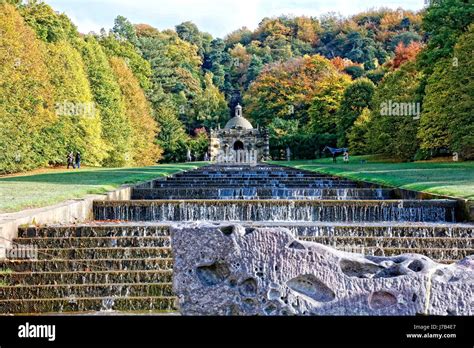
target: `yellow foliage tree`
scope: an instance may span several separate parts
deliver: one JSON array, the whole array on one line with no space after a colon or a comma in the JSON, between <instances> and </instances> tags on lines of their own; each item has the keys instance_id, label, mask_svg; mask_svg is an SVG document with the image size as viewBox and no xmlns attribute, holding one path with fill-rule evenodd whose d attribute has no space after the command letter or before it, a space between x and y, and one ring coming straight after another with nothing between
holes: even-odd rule
<instances>
[{"instance_id":1,"label":"yellow foliage tree","mask_svg":"<svg viewBox=\"0 0 474 348\"><path fill-rule=\"evenodd\" d=\"M138 81L123 59L116 57L111 57L109 61L120 87L124 101L127 117L131 126L131 141L130 152L127 163L139 166L149 165L153 165L162 158L162 150L156 143L156 136L158 132L158 126L151 114L151 108Z\"/></svg>"},{"instance_id":2,"label":"yellow foliage tree","mask_svg":"<svg viewBox=\"0 0 474 348\"><path fill-rule=\"evenodd\" d=\"M47 145L47 140L42 133L43 129L56 118L54 113L48 74L44 58L45 49L42 43L37 39L35 34L26 24L14 6L1 2L0 7L0 122L0 173L29 169L46 164L47 160L43 150Z\"/></svg>"},{"instance_id":3,"label":"yellow foliage tree","mask_svg":"<svg viewBox=\"0 0 474 348\"><path fill-rule=\"evenodd\" d=\"M54 148L50 156L50 162L63 163L68 151L80 151L85 164L99 166L106 154L106 145L102 137L101 120L99 110L94 103L88 79L81 56L78 51L65 41L48 44L48 66L58 120L48 129L50 142Z\"/></svg>"}]
</instances>

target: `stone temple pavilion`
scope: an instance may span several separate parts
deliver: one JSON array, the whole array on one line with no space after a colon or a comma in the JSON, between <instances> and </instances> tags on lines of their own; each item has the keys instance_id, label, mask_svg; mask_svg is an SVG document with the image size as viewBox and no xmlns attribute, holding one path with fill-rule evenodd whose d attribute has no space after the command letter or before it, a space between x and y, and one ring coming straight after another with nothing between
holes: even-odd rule
<instances>
[{"instance_id":1,"label":"stone temple pavilion","mask_svg":"<svg viewBox=\"0 0 474 348\"><path fill-rule=\"evenodd\" d=\"M261 162L269 159L269 139L267 131L259 128L253 128L252 124L243 116L242 107L239 103L235 109L235 116L229 120L223 129L219 128L210 132L210 147L209 151L211 161L223 162L222 157L228 158L229 153L235 159L226 162L236 162L241 163L251 161Z\"/></svg>"}]
</instances>

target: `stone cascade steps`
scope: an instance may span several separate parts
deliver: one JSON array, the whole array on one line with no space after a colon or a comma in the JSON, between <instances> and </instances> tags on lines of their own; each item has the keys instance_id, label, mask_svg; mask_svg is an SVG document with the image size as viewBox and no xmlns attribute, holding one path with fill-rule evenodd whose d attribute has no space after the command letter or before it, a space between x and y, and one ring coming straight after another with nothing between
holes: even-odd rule
<instances>
[{"instance_id":1,"label":"stone cascade steps","mask_svg":"<svg viewBox=\"0 0 474 348\"><path fill-rule=\"evenodd\" d=\"M172 269L173 263L168 225L138 226L109 225L97 223L91 223L80 225L33 226L18 229L18 236L14 242L19 251L31 248L37 252L37 259L25 259L11 254L8 260L0 262L0 314L12 313L23 314L31 313L106 312L111 310L143 313L175 313L177 309L176 301L172 291Z\"/></svg>"},{"instance_id":2,"label":"stone cascade steps","mask_svg":"<svg viewBox=\"0 0 474 348\"><path fill-rule=\"evenodd\" d=\"M68 272L72 271L79 272L114 270L172 270L173 261L172 258L133 258L115 259L111 258L105 259L66 259L53 258L34 260L29 259L13 260L4 261L0 263L0 270L6 270L1 273L16 272Z\"/></svg>"},{"instance_id":3,"label":"stone cascade steps","mask_svg":"<svg viewBox=\"0 0 474 348\"><path fill-rule=\"evenodd\" d=\"M360 184L353 181L328 175L294 169L275 166L234 167L230 166L215 166L213 167L204 167L191 172L179 173L169 177L158 179L136 186L136 190L167 188L171 190L182 188L196 187L201 188L211 187L215 189L224 188L287 188L291 189L332 188L336 187L342 189L359 188ZM195 196L185 195L181 198L189 198ZM141 197L144 199L151 199L154 197ZM206 198L214 198L211 195Z\"/></svg>"},{"instance_id":4,"label":"stone cascade steps","mask_svg":"<svg viewBox=\"0 0 474 348\"><path fill-rule=\"evenodd\" d=\"M95 221L83 224L21 227L14 242L18 250L34 247L38 259L27 259L10 254L8 260L0 261L0 314L117 312L156 313L174 313L177 309L177 301L172 292L173 271L172 246L170 235L170 224L205 220L217 224L242 223L246 229L284 227L301 240L313 241L348 251L387 256L418 252L446 264L474 253L474 225L456 223L456 203L450 200L408 200L396 199L394 190L302 170L264 164L256 166L209 166L144 183L132 189L132 201L95 202L93 209Z\"/></svg>"},{"instance_id":5,"label":"stone cascade steps","mask_svg":"<svg viewBox=\"0 0 474 348\"><path fill-rule=\"evenodd\" d=\"M96 223L92 224L19 228L19 237L14 242L19 246L36 245L39 252L39 260L9 260L0 264L0 313L33 313L106 311L112 309L118 311L146 311L159 312L176 310L176 303L171 291L172 273L172 264L169 231L169 225L149 223ZM368 224L364 228L360 224L298 223L257 222L246 225L248 229L280 226L287 228L303 240L314 241L349 251L363 251L370 255L396 255L412 252L421 252L442 262L450 262L472 252L474 229L471 225L455 224L400 224L396 225L378 224Z\"/></svg>"},{"instance_id":6,"label":"stone cascade steps","mask_svg":"<svg viewBox=\"0 0 474 348\"><path fill-rule=\"evenodd\" d=\"M455 222L456 201L447 200L324 200L137 200L133 201L94 201L93 212L96 220L106 221L110 220L131 221L159 221L163 222L172 221L233 221L238 222L265 221L324 222L370 222L393 221L422 222Z\"/></svg>"},{"instance_id":7,"label":"stone cascade steps","mask_svg":"<svg viewBox=\"0 0 474 348\"><path fill-rule=\"evenodd\" d=\"M92 249L90 248L100 249L121 250L126 249L131 250L140 248L140 250L164 248L169 248L171 245L171 241L168 236L150 237L141 237L139 238L131 236L129 237L63 237L41 238L18 238L14 241L19 245L30 245L35 244L38 248L47 250Z\"/></svg>"},{"instance_id":8,"label":"stone cascade steps","mask_svg":"<svg viewBox=\"0 0 474 348\"><path fill-rule=\"evenodd\" d=\"M129 259L147 259L172 258L171 247L91 247L59 247L55 246L54 248L37 248L38 260L49 260L62 259L73 260L77 259L82 260L109 260L118 259L122 260ZM15 260L20 258L21 256L15 258L15 257L10 256L10 260ZM90 241L91 244L94 241Z\"/></svg>"},{"instance_id":9,"label":"stone cascade steps","mask_svg":"<svg viewBox=\"0 0 474 348\"><path fill-rule=\"evenodd\" d=\"M0 288L0 298L11 298L15 297L24 298L46 299L55 298L75 298L94 297L98 298L117 297L141 297L145 293L150 296L159 297L173 297L172 283L134 283L94 284L82 284L38 285L26 285L5 286Z\"/></svg>"},{"instance_id":10,"label":"stone cascade steps","mask_svg":"<svg viewBox=\"0 0 474 348\"><path fill-rule=\"evenodd\" d=\"M97 271L93 270L83 271L72 271L34 272L29 271L23 272L6 272L0 273L0 281L4 286L33 285L76 285L117 284L144 283L163 284L172 282L172 269L165 270L107 270Z\"/></svg>"},{"instance_id":11,"label":"stone cascade steps","mask_svg":"<svg viewBox=\"0 0 474 348\"><path fill-rule=\"evenodd\" d=\"M295 235L305 237L310 236L333 237L386 237L401 238L405 237L420 238L474 238L474 225L470 224L408 223L401 222L395 223L328 223L320 222L316 223L296 222L252 222L244 224L248 228L264 228L281 227L289 229ZM94 243L101 243L105 241L135 240L139 243L149 240L169 240L170 232L170 223L144 222L95 222L88 224L66 225L34 226L19 228L18 234L20 238L14 239L17 244L28 244L33 241L39 245L48 245L55 246L51 242L59 239L65 241L69 240L75 243L81 243L90 240ZM232 224L225 221L216 221L215 224Z\"/></svg>"},{"instance_id":12,"label":"stone cascade steps","mask_svg":"<svg viewBox=\"0 0 474 348\"><path fill-rule=\"evenodd\" d=\"M149 188L173 188L195 186L201 186L205 187L207 186L221 188L258 187L256 186L274 188L301 188L301 187L317 189L318 188L356 188L358 187L356 183L349 181L336 182L333 180L309 180L305 182L298 180L291 181L271 180L266 181L248 180L223 180L213 181L191 180L183 180L181 181L170 181L154 182ZM138 188L146 188L148 187L142 186Z\"/></svg>"},{"instance_id":13,"label":"stone cascade steps","mask_svg":"<svg viewBox=\"0 0 474 348\"><path fill-rule=\"evenodd\" d=\"M19 228L19 237L13 241L18 249L35 247L37 259L16 258L12 254L8 260L0 262L0 313L46 313L128 311L161 313L177 311L176 301L172 291L172 271L173 263L170 245L169 226L155 226L151 229L147 228L117 226L101 226L92 224L79 226L71 225L65 226Z\"/></svg>"},{"instance_id":14,"label":"stone cascade steps","mask_svg":"<svg viewBox=\"0 0 474 348\"><path fill-rule=\"evenodd\" d=\"M0 300L0 313L32 314L45 313L96 313L100 312L105 313L113 311L125 312L150 313L175 313L177 306L176 297L150 296L134 297L130 296L122 297L88 297L78 298L74 297L68 298L36 298Z\"/></svg>"},{"instance_id":15,"label":"stone cascade steps","mask_svg":"<svg viewBox=\"0 0 474 348\"><path fill-rule=\"evenodd\" d=\"M320 189L308 188L269 188L257 186L251 187L242 187L238 188L232 187L227 188L217 187L179 187L157 188L135 188L132 192L132 200L141 200L184 199L191 197L195 199L293 199L340 200L369 199L373 200L394 198L393 190L385 189L351 188L338 189L332 188L324 188Z\"/></svg>"}]
</instances>

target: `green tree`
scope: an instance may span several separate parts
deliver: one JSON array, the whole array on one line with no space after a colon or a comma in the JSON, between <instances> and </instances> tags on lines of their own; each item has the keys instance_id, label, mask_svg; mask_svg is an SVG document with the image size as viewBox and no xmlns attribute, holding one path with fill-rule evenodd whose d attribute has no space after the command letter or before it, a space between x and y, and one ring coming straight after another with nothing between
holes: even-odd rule
<instances>
[{"instance_id":1,"label":"green tree","mask_svg":"<svg viewBox=\"0 0 474 348\"><path fill-rule=\"evenodd\" d=\"M429 34L429 40L427 44L427 48L420 54L419 61L421 67L423 67L425 74L430 75L435 64L439 59L450 57L452 53L457 39L468 27L474 20L474 13L471 2L462 0L432 0L423 17L422 27Z\"/></svg>"},{"instance_id":2,"label":"green tree","mask_svg":"<svg viewBox=\"0 0 474 348\"><path fill-rule=\"evenodd\" d=\"M340 147L347 147L348 143L347 138L347 133L361 114L364 109L368 108L372 99L375 89L374 83L367 79L358 79L346 88L344 92L339 110L337 112L337 123L338 145Z\"/></svg>"},{"instance_id":3,"label":"green tree","mask_svg":"<svg viewBox=\"0 0 474 348\"><path fill-rule=\"evenodd\" d=\"M42 1L32 0L23 5L20 6L21 13L26 23L34 29L40 39L46 42L55 42L63 40L73 40L79 36L77 29L75 26L65 14L60 14L56 12L48 5Z\"/></svg>"},{"instance_id":4,"label":"green tree","mask_svg":"<svg viewBox=\"0 0 474 348\"><path fill-rule=\"evenodd\" d=\"M180 162L186 160L186 153L187 151L189 138L182 123L178 118L177 113L172 103L170 101L161 103L155 114L157 122L162 126L158 138L158 143L164 151L164 158L165 162Z\"/></svg>"},{"instance_id":5,"label":"green tree","mask_svg":"<svg viewBox=\"0 0 474 348\"><path fill-rule=\"evenodd\" d=\"M135 28L131 22L125 17L121 16L117 16L114 22L114 26L111 31L119 38L123 40L126 40L134 46L138 46L138 37Z\"/></svg>"},{"instance_id":6,"label":"green tree","mask_svg":"<svg viewBox=\"0 0 474 348\"><path fill-rule=\"evenodd\" d=\"M197 118L197 123L209 129L214 128L223 123L227 118L229 111L225 98L225 97L213 83L213 78L212 73L207 73L204 77L204 88L201 95L198 98L196 105Z\"/></svg>"},{"instance_id":7,"label":"green tree","mask_svg":"<svg viewBox=\"0 0 474 348\"><path fill-rule=\"evenodd\" d=\"M197 47L179 38L176 33L162 33L152 28L147 28L146 31L138 31L140 45L140 49L144 57L150 64L152 71L151 81L152 85L149 95L155 114L161 106L163 99L171 99L175 109L179 111L180 116L185 123L189 132L196 127L194 123L197 109L195 104L202 92L202 75L201 68L202 62L197 52Z\"/></svg>"},{"instance_id":8,"label":"green tree","mask_svg":"<svg viewBox=\"0 0 474 348\"><path fill-rule=\"evenodd\" d=\"M349 150L352 155L358 155L369 154L370 150L368 146L368 134L370 122L370 111L368 108L364 108L350 129L347 136L349 146Z\"/></svg>"},{"instance_id":9,"label":"green tree","mask_svg":"<svg viewBox=\"0 0 474 348\"><path fill-rule=\"evenodd\" d=\"M264 66L263 62L261 58L254 54L255 55L252 55L247 76L246 87L247 89L250 84L251 83L257 79Z\"/></svg>"},{"instance_id":10,"label":"green tree","mask_svg":"<svg viewBox=\"0 0 474 348\"><path fill-rule=\"evenodd\" d=\"M204 41L203 36L196 25L192 21L188 21L180 24L176 26L176 31L180 39L196 46L197 47L197 51L202 58L204 58L205 49L204 48Z\"/></svg>"},{"instance_id":11,"label":"green tree","mask_svg":"<svg viewBox=\"0 0 474 348\"><path fill-rule=\"evenodd\" d=\"M419 143L416 136L419 122L416 110L421 104L422 98L421 82L424 75L417 70L414 62L408 62L399 69L386 75L381 83L376 90L372 102L372 109L369 127L368 139L371 152L384 155L391 158L404 161L413 160L419 146ZM412 106L412 114L401 113L401 108L396 109L394 106L402 104ZM388 112L389 109L395 112Z\"/></svg>"},{"instance_id":12,"label":"green tree","mask_svg":"<svg viewBox=\"0 0 474 348\"><path fill-rule=\"evenodd\" d=\"M120 87L110 65L106 54L94 36L85 36L81 49L81 52L89 79L93 96L100 113L102 121L102 136L108 148L107 156L104 160L103 164L107 166L123 166L127 161L127 154L129 153L131 144L130 139L131 130L129 120L126 115L126 110Z\"/></svg>"},{"instance_id":13,"label":"green tree","mask_svg":"<svg viewBox=\"0 0 474 348\"><path fill-rule=\"evenodd\" d=\"M146 91L150 90L151 86L150 78L152 73L150 65L148 61L142 57L140 53L137 49L131 42L132 41L118 40L113 34L108 34L97 38L108 56L115 56L123 58L127 64L127 65L132 71L134 75L138 80L142 89Z\"/></svg>"},{"instance_id":14,"label":"green tree","mask_svg":"<svg viewBox=\"0 0 474 348\"><path fill-rule=\"evenodd\" d=\"M455 60L448 58L439 60L435 67L432 75L428 78L422 116L418 135L421 141L421 148L435 153L439 150L444 148L456 152L465 159L474 159L474 115L472 110L474 97L474 69L472 63L472 53L474 49L474 25L471 25L466 33L460 37L454 49Z\"/></svg>"}]
</instances>

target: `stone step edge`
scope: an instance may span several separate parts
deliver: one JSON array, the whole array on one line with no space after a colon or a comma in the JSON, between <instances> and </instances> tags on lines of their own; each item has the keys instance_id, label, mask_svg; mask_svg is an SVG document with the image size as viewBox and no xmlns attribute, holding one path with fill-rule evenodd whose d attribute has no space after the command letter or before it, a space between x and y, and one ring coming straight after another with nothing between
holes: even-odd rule
<instances>
[{"instance_id":1,"label":"stone step edge","mask_svg":"<svg viewBox=\"0 0 474 348\"><path fill-rule=\"evenodd\" d=\"M67 250L65 251L74 250L82 251L89 250L100 250L104 251L117 250L126 250L130 249L134 251L139 250L154 250L169 251L173 248L169 247L142 247L139 246L135 247L70 247L48 248L39 248L34 250L36 250L40 253L48 254L47 253L46 251L59 250Z\"/></svg>"},{"instance_id":2,"label":"stone step edge","mask_svg":"<svg viewBox=\"0 0 474 348\"><path fill-rule=\"evenodd\" d=\"M96 262L101 261L99 262L114 261L145 261L143 260L150 261L158 261L156 260L165 261L171 261L174 259L170 258L128 258L126 259L57 259L39 260L29 259L31 260L26 259L14 260L6 259L5 261L8 263L18 263L27 261L30 262L45 262L58 261L65 262L63 261L72 262L76 262L76 263L84 261L92 261Z\"/></svg>"},{"instance_id":3,"label":"stone step edge","mask_svg":"<svg viewBox=\"0 0 474 348\"><path fill-rule=\"evenodd\" d=\"M354 222L295 222L281 222L269 221L247 222L237 222L225 221L209 221L214 224L231 225L239 224L245 227L263 227L267 226L276 227L296 226L319 227L349 228L352 227L377 228L383 227L388 228L459 228L474 229L474 224L458 222L452 223L420 222L408 222L404 221L400 222L366 222L362 223ZM25 231L28 229L35 229L39 231L45 229L75 229L79 228L94 229L123 228L157 228L168 229L174 225L180 224L180 222L157 222L143 221L131 222L127 220L122 220L118 222L112 220L104 221L94 220L88 223L74 224L54 224L48 225L19 227L18 231ZM142 238L167 237L169 236L137 236L134 238ZM59 237L42 237L45 238L61 238ZM131 239L134 236L124 236ZM380 200L373 201L380 203ZM117 238L121 236L113 237L109 238ZM22 239L28 237L18 237ZM108 238L105 237L97 236L101 238ZM73 237L77 239L82 237ZM62 237L65 238L73 238L71 237Z\"/></svg>"},{"instance_id":4,"label":"stone step edge","mask_svg":"<svg viewBox=\"0 0 474 348\"><path fill-rule=\"evenodd\" d=\"M106 299L123 300L121 299L128 300L175 300L178 298L174 296L126 296L128 297L120 296L106 296L102 297L83 297L75 298L77 297L71 298L51 298L29 299L0 299L0 303L24 302L45 301L61 301L80 300L84 301L85 300L101 300Z\"/></svg>"},{"instance_id":5,"label":"stone step edge","mask_svg":"<svg viewBox=\"0 0 474 348\"><path fill-rule=\"evenodd\" d=\"M401 237L379 236L375 237L367 236L319 236L297 235L297 239L304 239L308 238L313 239L324 239L322 238L329 239L327 238L336 239L351 239L374 240L378 240L382 241L387 240L397 240L406 241L417 240L417 239L425 241L455 241L459 240L466 241L474 241L474 237L422 237L424 236L418 237L407 237L405 236Z\"/></svg>"},{"instance_id":6,"label":"stone step edge","mask_svg":"<svg viewBox=\"0 0 474 348\"><path fill-rule=\"evenodd\" d=\"M5 289L22 289L26 288L30 289L34 288L35 289L54 288L67 287L78 287L76 288L83 287L106 287L129 286L157 286L161 287L172 286L172 282L164 282L162 283L103 283L97 284L93 283L79 284L75 283L65 284L45 284L27 285L21 284L23 285L12 285L0 286L0 290Z\"/></svg>"},{"instance_id":7,"label":"stone step edge","mask_svg":"<svg viewBox=\"0 0 474 348\"><path fill-rule=\"evenodd\" d=\"M14 272L16 271L8 272L0 272L0 277L4 276L15 275L28 275L32 276L39 275L54 275L85 274L118 274L141 273L139 274L152 273L173 274L172 268L167 270L120 270L86 271L65 271L63 272L59 271L37 272Z\"/></svg>"},{"instance_id":8,"label":"stone step edge","mask_svg":"<svg viewBox=\"0 0 474 348\"><path fill-rule=\"evenodd\" d=\"M13 242L18 241L38 240L59 241L72 240L70 239L77 240L95 239L112 240L138 240L136 239L145 240L159 240L163 239L168 240L172 237L168 236L117 236L115 237L107 236L101 237L103 236L82 236L80 237L21 237L13 239Z\"/></svg>"},{"instance_id":9,"label":"stone step edge","mask_svg":"<svg viewBox=\"0 0 474 348\"><path fill-rule=\"evenodd\" d=\"M79 241L104 239L105 240L125 240L129 239L134 240L138 239L145 240L143 239L158 240L163 239L170 240L171 236L149 237L108 237L92 236L90 237L42 237L20 238L13 239L16 241L33 241L37 240L54 242L58 241L75 240ZM474 240L474 237L428 237L420 236L416 237L408 236L379 236L375 237L367 236L316 236L298 235L298 238L308 237L321 238L333 238L348 239L352 238L365 239L398 239L407 240L412 239L435 240L455 240L459 239L466 240ZM172 247L149 247L132 246L128 247L95 247L93 248L89 247L81 248L77 247L67 248L40 248L45 250L58 249L131 249L135 248L152 249L169 249Z\"/></svg>"},{"instance_id":10,"label":"stone step edge","mask_svg":"<svg viewBox=\"0 0 474 348\"><path fill-rule=\"evenodd\" d=\"M306 203L314 204L320 202L326 204L328 203L347 204L352 202L358 205L362 203L371 203L375 204L386 203L396 203L403 204L420 203L431 204L435 203L440 204L454 204L458 201L449 199L436 199L426 200L418 199L420 200L412 199L408 200L398 199L376 200L372 199L342 200L307 200L301 199L289 200L267 199L258 200L254 199L249 201L252 203L258 202L267 203L288 203L288 202L301 204ZM138 205L143 204L150 205L154 203L159 204L166 203L170 204L183 203L217 203L221 204L222 202L229 203L235 203L244 204L248 201L244 199L229 199L225 200L205 199L174 199L170 200L162 199L157 200L129 200L115 201L111 200L107 201L94 201L94 205L103 206L108 206L120 204L125 206L134 204Z\"/></svg>"}]
</instances>

